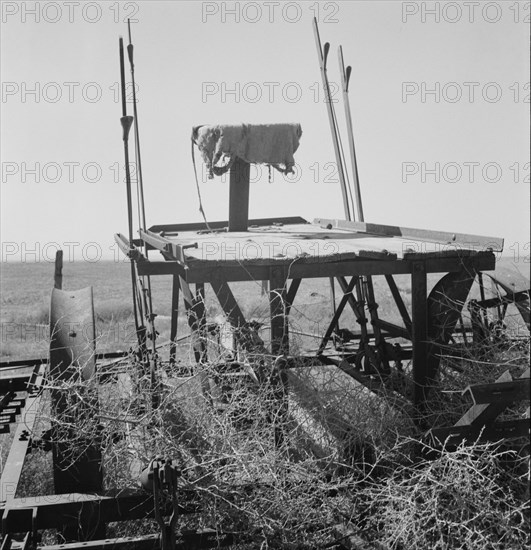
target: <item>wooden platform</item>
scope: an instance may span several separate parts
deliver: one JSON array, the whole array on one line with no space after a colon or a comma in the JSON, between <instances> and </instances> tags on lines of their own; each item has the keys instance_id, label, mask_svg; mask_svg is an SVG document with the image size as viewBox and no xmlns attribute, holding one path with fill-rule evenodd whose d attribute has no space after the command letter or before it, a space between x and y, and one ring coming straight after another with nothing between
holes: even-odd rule
<instances>
[{"instance_id":1,"label":"wooden platform","mask_svg":"<svg viewBox=\"0 0 531 550\"><path fill-rule=\"evenodd\" d=\"M205 224L159 225L140 232L141 239L149 244L150 248L159 250L167 262L174 262L174 268L153 261L139 263L139 274L177 274L181 267L189 282L207 282L214 269L223 269L227 280L269 279L267 271L258 268L286 267L292 272L290 277L316 277L358 273L369 275L411 272L411 262L418 261L426 262L426 272L455 271L466 257L477 269L494 269L494 253L503 249L503 239L475 236L338 220L317 219L310 223L299 217L265 220L250 220L248 232L227 232L227 222L214 222L207 228Z\"/></svg>"}]
</instances>

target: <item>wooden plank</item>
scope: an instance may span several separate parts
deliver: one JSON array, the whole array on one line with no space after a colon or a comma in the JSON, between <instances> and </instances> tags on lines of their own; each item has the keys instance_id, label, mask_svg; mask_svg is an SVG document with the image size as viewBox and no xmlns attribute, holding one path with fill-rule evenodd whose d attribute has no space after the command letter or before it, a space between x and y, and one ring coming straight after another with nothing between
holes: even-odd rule
<instances>
[{"instance_id":1,"label":"wooden plank","mask_svg":"<svg viewBox=\"0 0 531 550\"><path fill-rule=\"evenodd\" d=\"M18 424L15 432L8 456L3 466L2 473L0 480L0 501L4 501L8 504L14 499L24 464L29 445L31 441L30 437L35 423L41 399L40 395L28 398L27 405L22 418Z\"/></svg>"},{"instance_id":2,"label":"wooden plank","mask_svg":"<svg viewBox=\"0 0 531 550\"><path fill-rule=\"evenodd\" d=\"M303 260L308 263L317 261L344 260L360 257L386 260L399 259L413 260L417 259L466 258L485 254L484 252L461 250L428 250L422 243L412 247L415 243L403 239L363 236L359 237L346 233L327 236L314 233L296 234L279 231L252 231L251 229L247 232L236 232L229 234L184 234L177 238L168 238L167 242L175 243L175 246L187 246L196 245L196 248L189 248L184 253L186 261L234 261L254 263L270 262L285 259Z\"/></svg>"},{"instance_id":3,"label":"wooden plank","mask_svg":"<svg viewBox=\"0 0 531 550\"><path fill-rule=\"evenodd\" d=\"M346 240L348 239L296 238L289 235L276 233L272 235L254 233L250 231L246 233L234 233L229 236L210 238L206 235L184 237L178 241L184 246L197 245L184 251L186 262L191 266L196 262L214 261L221 262L243 262L249 265L269 264L284 260L312 263L360 258L387 260L403 259L408 260L419 260L453 258L460 260L476 257L485 254L474 251L421 252L423 253L410 252L409 243L398 239L388 243L388 239L369 238Z\"/></svg>"},{"instance_id":4,"label":"wooden plank","mask_svg":"<svg viewBox=\"0 0 531 550\"><path fill-rule=\"evenodd\" d=\"M391 237L401 237L410 238L414 240L444 244L452 244L460 247L464 249L481 250L491 250L495 252L501 252L503 249L504 240L500 238L448 232L411 228L342 220L317 218L312 222L321 226L333 228L339 228L374 235L379 235Z\"/></svg>"},{"instance_id":5,"label":"wooden plank","mask_svg":"<svg viewBox=\"0 0 531 550\"><path fill-rule=\"evenodd\" d=\"M154 505L152 496L143 492L127 493L116 497L91 494L75 493L18 498L13 499L9 504L0 506L0 514L2 514L2 527L5 532L13 533L26 532L34 527L38 530L58 528L62 528L66 525L73 528L77 527L81 517L89 523L95 522L100 518L107 522L141 519L154 516ZM198 511L193 505L187 505L183 502L178 508L179 513L184 514ZM33 524L33 510L38 507L38 514Z\"/></svg>"},{"instance_id":6,"label":"wooden plank","mask_svg":"<svg viewBox=\"0 0 531 550\"><path fill-rule=\"evenodd\" d=\"M22 471L25 459L31 439L32 433L38 414L41 397L37 390L41 385L43 380L45 365L36 365L34 372L32 392L28 395L25 409L17 426L9 453L3 466L2 473L0 480L0 501L4 501L8 503L12 502L15 496Z\"/></svg>"},{"instance_id":7,"label":"wooden plank","mask_svg":"<svg viewBox=\"0 0 531 550\"><path fill-rule=\"evenodd\" d=\"M455 426L478 425L483 425L490 421L495 419L506 407L506 403L490 403L488 404L482 404L474 405L469 409L465 413L456 423ZM512 377L509 371L505 371L497 378L496 383L508 382L512 381Z\"/></svg>"},{"instance_id":8,"label":"wooden plank","mask_svg":"<svg viewBox=\"0 0 531 550\"><path fill-rule=\"evenodd\" d=\"M483 440L498 441L504 439L514 439L518 438L529 437L530 425L530 420L526 418L498 422L488 425L464 425L432 429L429 433L432 438L442 443L446 441L448 445L454 446L459 444L465 439L469 442L473 442L480 438Z\"/></svg>"},{"instance_id":9,"label":"wooden plank","mask_svg":"<svg viewBox=\"0 0 531 550\"><path fill-rule=\"evenodd\" d=\"M177 262L152 261L138 262L137 267L138 275L169 275L178 274L190 282L209 282L216 273L222 270L224 278L228 281L268 280L269 276L269 268L276 265L289 267L288 278L325 278L338 275L346 276L359 275L411 274L412 262L408 261L355 259L340 261L336 259L308 263L301 259L296 262L284 258L269 264L259 265L244 264L230 261L219 262L209 261L193 263L187 271ZM424 262L428 273L444 273L461 271L464 267L469 269L486 270L493 269L495 262L495 256L491 252L469 258L445 258L429 259Z\"/></svg>"},{"instance_id":10,"label":"wooden plank","mask_svg":"<svg viewBox=\"0 0 531 550\"><path fill-rule=\"evenodd\" d=\"M141 239L149 245L153 249L159 250L165 258L177 261L185 267L185 259L182 246L177 243L171 241L165 237L162 237L147 230L145 231L140 228L139 232Z\"/></svg>"},{"instance_id":11,"label":"wooden plank","mask_svg":"<svg viewBox=\"0 0 531 550\"><path fill-rule=\"evenodd\" d=\"M2 371L11 369L15 367L21 367L23 366L32 367L39 364L46 364L50 361L48 357L41 358L34 358L30 359L14 360L4 361L0 363L0 381L3 374ZM128 356L128 351L121 351L117 352L96 353L96 360L99 361L103 359L120 357L124 357Z\"/></svg>"},{"instance_id":12,"label":"wooden plank","mask_svg":"<svg viewBox=\"0 0 531 550\"><path fill-rule=\"evenodd\" d=\"M529 399L530 389L530 378L525 378L506 382L502 382L487 384L480 384L467 387L465 391L472 397L475 405L491 403L504 403L507 405L519 401Z\"/></svg>"},{"instance_id":13,"label":"wooden plank","mask_svg":"<svg viewBox=\"0 0 531 550\"><path fill-rule=\"evenodd\" d=\"M124 235L118 233L114 235L115 241L120 249L124 254L125 256L138 262L141 261L147 261L135 244L135 242L131 243L129 241Z\"/></svg>"},{"instance_id":14,"label":"wooden plank","mask_svg":"<svg viewBox=\"0 0 531 550\"><path fill-rule=\"evenodd\" d=\"M86 542L78 542L43 546L39 546L39 550L117 550L121 549L126 550L159 550L162 546L162 538L160 533L133 537L124 537ZM200 530L196 531L187 531L183 533L177 532L175 544L172 550L188 550L192 548L217 548L226 547L232 545L234 541L233 535L228 533L223 533L212 530Z\"/></svg>"},{"instance_id":15,"label":"wooden plank","mask_svg":"<svg viewBox=\"0 0 531 550\"><path fill-rule=\"evenodd\" d=\"M192 222L194 223L171 224L153 225L148 230L154 233L161 233L169 235L181 232L198 231L208 231L207 225L203 222ZM303 224L308 223L304 218L297 216L285 217L261 218L248 220L249 227L255 227L275 225L280 225ZM215 230L219 230L224 228L228 228L228 221L213 221L208 224L211 229Z\"/></svg>"},{"instance_id":16,"label":"wooden plank","mask_svg":"<svg viewBox=\"0 0 531 550\"><path fill-rule=\"evenodd\" d=\"M362 240L348 239L324 239L314 235L302 238L298 235L294 235L278 232L233 232L229 234L216 235L202 234L186 234L179 237L165 240L165 245L159 244L159 249L169 250L171 242L178 246L198 245L185 249L183 258L191 267L195 261L234 261L257 265L262 264L269 264L284 260L291 261L296 260L310 263L336 259L343 260L360 257L387 260L396 259L401 251L399 244L395 243L396 252L387 250L385 243L378 239L366 239Z\"/></svg>"},{"instance_id":17,"label":"wooden plank","mask_svg":"<svg viewBox=\"0 0 531 550\"><path fill-rule=\"evenodd\" d=\"M107 539L87 542L77 542L39 546L39 550L105 550L109 549L118 550L160 550L161 546L161 534L153 534L134 537L128 537Z\"/></svg>"}]
</instances>

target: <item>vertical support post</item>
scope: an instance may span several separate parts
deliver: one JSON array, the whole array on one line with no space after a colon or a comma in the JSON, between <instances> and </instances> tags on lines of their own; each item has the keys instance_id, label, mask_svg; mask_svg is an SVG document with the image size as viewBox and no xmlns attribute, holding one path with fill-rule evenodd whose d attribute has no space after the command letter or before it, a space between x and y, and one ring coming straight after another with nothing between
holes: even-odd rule
<instances>
[{"instance_id":1,"label":"vertical support post","mask_svg":"<svg viewBox=\"0 0 531 550\"><path fill-rule=\"evenodd\" d=\"M284 267L273 267L270 271L270 305L271 327L271 352L273 356L278 356L274 363L271 378L272 389L277 409L274 418L274 430L275 448L280 449L284 443L284 434L283 427L287 418L288 410L288 379L286 369L286 356L289 352L289 336L288 315L286 310L287 300L286 281L287 275Z\"/></svg>"},{"instance_id":2,"label":"vertical support post","mask_svg":"<svg viewBox=\"0 0 531 550\"><path fill-rule=\"evenodd\" d=\"M170 355L169 357L170 365L174 366L176 359L176 350L177 346L176 343L178 324L178 314L179 298L180 284L178 275L173 275L172 286L172 303L171 316L170 339Z\"/></svg>"},{"instance_id":3,"label":"vertical support post","mask_svg":"<svg viewBox=\"0 0 531 550\"><path fill-rule=\"evenodd\" d=\"M196 295L194 301L195 302L194 307L196 319L196 328L198 340L197 345L196 360L200 366L200 374L201 386L204 397L211 403L211 390L208 375L203 368L207 361L206 328L205 286L204 283L196 283Z\"/></svg>"},{"instance_id":4,"label":"vertical support post","mask_svg":"<svg viewBox=\"0 0 531 550\"><path fill-rule=\"evenodd\" d=\"M411 280L412 296L412 334L413 354L412 358L413 370L414 391L413 400L415 406L420 414L424 413L426 394L428 356L429 350L428 335L427 278L425 266L424 262L414 262L412 266Z\"/></svg>"},{"instance_id":5,"label":"vertical support post","mask_svg":"<svg viewBox=\"0 0 531 550\"><path fill-rule=\"evenodd\" d=\"M230 169L229 215L229 222L228 229L230 232L243 231L247 231L248 227L249 195L250 173L250 164L237 157Z\"/></svg>"},{"instance_id":6,"label":"vertical support post","mask_svg":"<svg viewBox=\"0 0 531 550\"><path fill-rule=\"evenodd\" d=\"M62 279L63 257L63 250L56 250L55 262L54 283L54 288L58 289L62 289Z\"/></svg>"}]
</instances>

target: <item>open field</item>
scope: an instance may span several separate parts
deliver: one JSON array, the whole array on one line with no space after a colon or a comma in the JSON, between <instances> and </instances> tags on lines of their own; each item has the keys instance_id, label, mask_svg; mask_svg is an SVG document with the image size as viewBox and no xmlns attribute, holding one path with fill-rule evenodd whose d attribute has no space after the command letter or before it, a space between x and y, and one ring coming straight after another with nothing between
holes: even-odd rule
<instances>
[{"instance_id":1,"label":"open field","mask_svg":"<svg viewBox=\"0 0 531 550\"><path fill-rule=\"evenodd\" d=\"M1 266L0 289L0 358L9 359L46 356L48 352L49 332L48 321L51 290L53 286L53 264L46 262L36 263L6 263ZM63 268L63 288L75 290L89 286L93 287L98 340L97 351L127 350L135 341L129 264L125 262L102 261L93 263L85 262L66 263ZM304 280L295 301L290 320L292 329L309 334L322 334L332 314L330 287L327 279ZM233 284L234 291L247 318L267 323L269 308L267 297L260 282ZM169 326L171 291L171 276L152 277L153 303L158 316L157 325L161 342L169 340ZM381 317L389 321L399 323L400 318L383 277L374 277L374 284ZM209 319L219 322L222 315L218 302L206 285L207 312ZM403 294L404 301L409 305L411 293L408 277L397 276L397 283ZM515 264L509 260L501 260L499 264L512 267L529 277L529 263ZM314 347L317 341L311 338L294 336L293 341L305 347ZM180 308L179 335L187 334L188 330L183 307ZM350 310L344 312L344 323L347 327L354 322ZM439 279L439 275L431 275L429 281L430 287ZM267 337L267 324L262 329L262 338Z\"/></svg>"},{"instance_id":2,"label":"open field","mask_svg":"<svg viewBox=\"0 0 531 550\"><path fill-rule=\"evenodd\" d=\"M8 359L46 356L48 351L49 333L48 323L50 296L53 285L53 263L14 263L2 265L0 318L1 326L1 357ZM97 350L102 352L128 349L135 341L129 264L122 262L105 262L89 263L66 263L63 268L63 288L72 290L92 286L94 290L94 301L98 339ZM328 279L307 280L302 283L291 314L292 329L309 334L323 334L332 313L330 287ZM269 304L260 282L250 282L231 285L247 318L265 323L261 336L267 338ZM154 308L158 315L156 323L161 343L169 339L170 304L171 298L171 276L151 277ZM390 321L399 322L399 316L382 278L375 278L375 285L380 307ZM206 285L207 314L210 320L219 322L222 315L219 303ZM181 298L179 325L179 335L189 333ZM410 294L408 279L397 277L397 282L404 291L404 298L407 304ZM294 341L312 347L318 341L302 337L302 341L294 335ZM345 311L345 323L353 322L351 311Z\"/></svg>"},{"instance_id":3,"label":"open field","mask_svg":"<svg viewBox=\"0 0 531 550\"><path fill-rule=\"evenodd\" d=\"M529 541L529 505L524 454L520 459L513 450L498 445L478 442L452 451L435 452L423 443L423 432L391 398L376 397L335 367L302 368L289 373L288 417L282 426L287 446L281 453L273 443L271 420L271 386L254 391L243 384L234 386L222 409L215 413L206 403L199 377L165 377L161 406L156 414L139 413L138 396L131 389L136 384L149 402L145 382L130 364L122 364L117 379L111 378L100 386L98 414L104 427L102 439L105 490L138 488L138 472L154 455L175 457L182 466L182 482L196 491L201 499L203 513L179 519L181 528L214 527L237 533L243 541L239 548L342 548L331 544L347 532L360 548L408 550L454 549L481 550L524 549ZM1 284L2 360L47 356L49 343L48 311L53 278L53 264L3 264ZM64 264L63 289L93 286L98 351L126 350L135 345L128 263ZM505 349L491 349L487 354L456 359L464 373L448 368L450 360L443 365L442 388L435 403L443 422L453 423L469 405L459 395L466 383L493 380L508 368L518 376L529 363L529 349L525 342ZM318 341L333 313L328 279L303 281L291 312L292 350L317 348ZM51 478L51 453L37 450L28 456L17 496L41 495L53 493ZM246 317L264 323L259 333L267 344L269 304L260 282L231 284ZM161 343L169 338L171 277L152 277L153 300ZM374 278L380 317L398 324L400 318L382 277ZM207 284L207 313L210 321L223 322L222 312ZM396 277L407 307L412 295L407 277ZM181 341L179 358L182 363L192 362L189 340ZM522 336L518 313L512 311L507 322L515 335ZM0 460L2 465L13 436L0 436ZM46 405L41 412L39 432L50 426L50 413ZM134 526L135 533L155 532L159 528L151 522ZM189 334L187 322L181 307L179 335ZM346 310L340 326L356 326L351 312ZM133 534L113 526L108 536ZM80 426L80 439L93 428L88 424ZM136 420L130 425L123 419L128 416ZM431 276L430 288L439 278Z\"/></svg>"}]
</instances>

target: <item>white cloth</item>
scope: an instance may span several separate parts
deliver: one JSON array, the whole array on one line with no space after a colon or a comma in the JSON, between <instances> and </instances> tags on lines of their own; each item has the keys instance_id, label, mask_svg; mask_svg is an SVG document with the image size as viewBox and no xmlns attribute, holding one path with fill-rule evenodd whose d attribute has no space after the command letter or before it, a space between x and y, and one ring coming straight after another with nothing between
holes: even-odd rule
<instances>
[{"instance_id":1,"label":"white cloth","mask_svg":"<svg viewBox=\"0 0 531 550\"><path fill-rule=\"evenodd\" d=\"M236 157L250 163L265 164L273 166L284 173L292 173L295 162L293 156L298 147L302 131L300 124L295 123L271 124L208 125L198 126L193 128L192 138L199 148L203 159L209 170L209 176L219 175L228 169ZM219 166L220 161L226 161L225 165Z\"/></svg>"}]
</instances>

